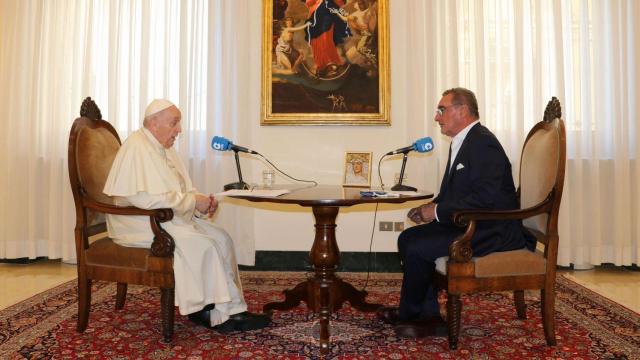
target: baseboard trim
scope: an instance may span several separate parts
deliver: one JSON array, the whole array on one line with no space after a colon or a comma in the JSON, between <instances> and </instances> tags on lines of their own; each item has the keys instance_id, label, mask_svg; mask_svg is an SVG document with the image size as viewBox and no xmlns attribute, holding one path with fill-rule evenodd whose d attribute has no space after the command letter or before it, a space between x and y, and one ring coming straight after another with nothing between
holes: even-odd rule
<instances>
[{"instance_id":1,"label":"baseboard trim","mask_svg":"<svg viewBox=\"0 0 640 360\"><path fill-rule=\"evenodd\" d=\"M340 263L337 271L356 272L367 272L390 273L403 272L398 252L341 252L340 257ZM247 271L313 271L309 262L309 252L303 251L256 251L255 266L248 266L240 265L240 270ZM604 263L594 267L599 268L622 268L632 271L640 271L638 265L634 264L630 266L617 266L608 263ZM573 266L567 267L557 266L561 269L573 269Z\"/></svg>"},{"instance_id":2,"label":"baseboard trim","mask_svg":"<svg viewBox=\"0 0 640 360\"><path fill-rule=\"evenodd\" d=\"M337 270L349 272L378 272L382 273L389 272L402 272L401 268L400 259L397 252L341 252L340 257L340 263ZM309 252L303 251L256 251L255 266L245 266L241 265L240 269L246 271L313 271L309 262Z\"/></svg>"},{"instance_id":3,"label":"baseboard trim","mask_svg":"<svg viewBox=\"0 0 640 360\"><path fill-rule=\"evenodd\" d=\"M44 259L48 259L48 257L40 257L34 258L23 257L19 258L5 259L0 259L0 263L14 264L27 265L38 261Z\"/></svg>"}]
</instances>

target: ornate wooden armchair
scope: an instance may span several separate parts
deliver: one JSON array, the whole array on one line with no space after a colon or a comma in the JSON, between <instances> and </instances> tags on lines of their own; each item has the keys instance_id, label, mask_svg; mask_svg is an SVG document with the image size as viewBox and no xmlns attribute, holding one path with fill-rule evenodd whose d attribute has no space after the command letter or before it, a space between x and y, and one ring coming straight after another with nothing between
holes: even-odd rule
<instances>
[{"instance_id":1,"label":"ornate wooden armchair","mask_svg":"<svg viewBox=\"0 0 640 360\"><path fill-rule=\"evenodd\" d=\"M554 316L556 264L558 247L558 216L563 187L566 157L566 143L564 123L561 119L561 106L555 96L548 104L542 121L534 126L527 136L521 155L519 197L521 209L510 211L469 210L455 213L452 218L457 225L466 227L466 232L455 240L449 247L449 257L443 257L436 260L437 285L447 291L447 307L448 339L450 349L457 349L460 327L461 303L460 298L461 294L479 292L512 290L518 318L526 319L524 289L541 289L541 310L545 337L548 345L556 345ZM538 251L519 250L493 253L483 257L473 257L470 241L476 228L476 222L491 219L522 219L524 225L537 237Z\"/></svg>"},{"instance_id":2,"label":"ornate wooden armchair","mask_svg":"<svg viewBox=\"0 0 640 360\"><path fill-rule=\"evenodd\" d=\"M100 111L90 97L83 102L80 112L81 117L75 120L70 132L68 152L69 174L76 210L75 238L78 268L78 290L79 296L77 332L83 332L87 327L91 301L91 284L93 280L100 280L117 282L117 290L115 306L120 311L124 306L128 284L140 284L161 288L161 314L163 341L168 342L172 341L174 318L174 291L173 258L174 242L171 236L161 228L160 223L172 220L173 214L171 209L146 210L133 207L123 207L115 206L111 198L103 194L103 188L113 161L121 143L118 134L110 124L102 119ZM107 236L104 214L133 215L149 216L150 225L155 236L150 249L125 247L116 244ZM98 238L90 242L89 237Z\"/></svg>"}]
</instances>

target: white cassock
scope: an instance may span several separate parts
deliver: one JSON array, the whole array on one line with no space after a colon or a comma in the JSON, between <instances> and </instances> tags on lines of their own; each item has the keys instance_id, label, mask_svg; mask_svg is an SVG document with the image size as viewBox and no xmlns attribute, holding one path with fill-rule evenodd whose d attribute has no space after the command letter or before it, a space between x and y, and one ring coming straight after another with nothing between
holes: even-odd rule
<instances>
[{"instance_id":1,"label":"white cassock","mask_svg":"<svg viewBox=\"0 0 640 360\"><path fill-rule=\"evenodd\" d=\"M174 238L175 246L173 265L175 280L175 303L179 308L180 314L184 315L198 311L208 304L215 304L215 308L211 313L212 326L225 322L231 315L248 310L242 292L232 239L223 229L196 217L195 200L196 191L182 162L173 148L165 149L147 129L142 128L129 136L116 155L105 185L104 193L114 198L116 204L122 206L132 205L144 209L171 208L174 213L173 219L160 225ZM148 216L107 215L108 234L117 243L123 246L150 248L153 238Z\"/></svg>"}]
</instances>

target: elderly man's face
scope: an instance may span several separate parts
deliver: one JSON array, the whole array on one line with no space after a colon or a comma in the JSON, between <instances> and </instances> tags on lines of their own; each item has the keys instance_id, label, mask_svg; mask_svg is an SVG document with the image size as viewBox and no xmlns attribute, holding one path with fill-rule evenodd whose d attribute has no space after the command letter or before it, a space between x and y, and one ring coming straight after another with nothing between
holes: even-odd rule
<instances>
[{"instance_id":1,"label":"elderly man's face","mask_svg":"<svg viewBox=\"0 0 640 360\"><path fill-rule=\"evenodd\" d=\"M465 105L456 103L453 102L453 94L448 94L441 99L438 105L438 111L437 111L434 119L440 126L442 134L453 137L468 125L471 121Z\"/></svg>"},{"instance_id":2,"label":"elderly man's face","mask_svg":"<svg viewBox=\"0 0 640 360\"><path fill-rule=\"evenodd\" d=\"M149 130L163 147L170 148L173 146L178 135L181 131L181 112L174 105L153 115L148 128Z\"/></svg>"}]
</instances>

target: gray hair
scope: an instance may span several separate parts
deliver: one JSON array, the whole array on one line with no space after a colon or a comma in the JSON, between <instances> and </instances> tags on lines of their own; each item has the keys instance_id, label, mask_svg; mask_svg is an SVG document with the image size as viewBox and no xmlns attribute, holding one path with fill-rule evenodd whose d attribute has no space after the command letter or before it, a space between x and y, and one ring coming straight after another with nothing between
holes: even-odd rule
<instances>
[{"instance_id":1,"label":"gray hair","mask_svg":"<svg viewBox=\"0 0 640 360\"><path fill-rule=\"evenodd\" d=\"M480 119L477 100L475 94L470 90L460 87L447 89L442 95L443 97L452 94L454 103L467 105L470 113L475 119Z\"/></svg>"}]
</instances>

